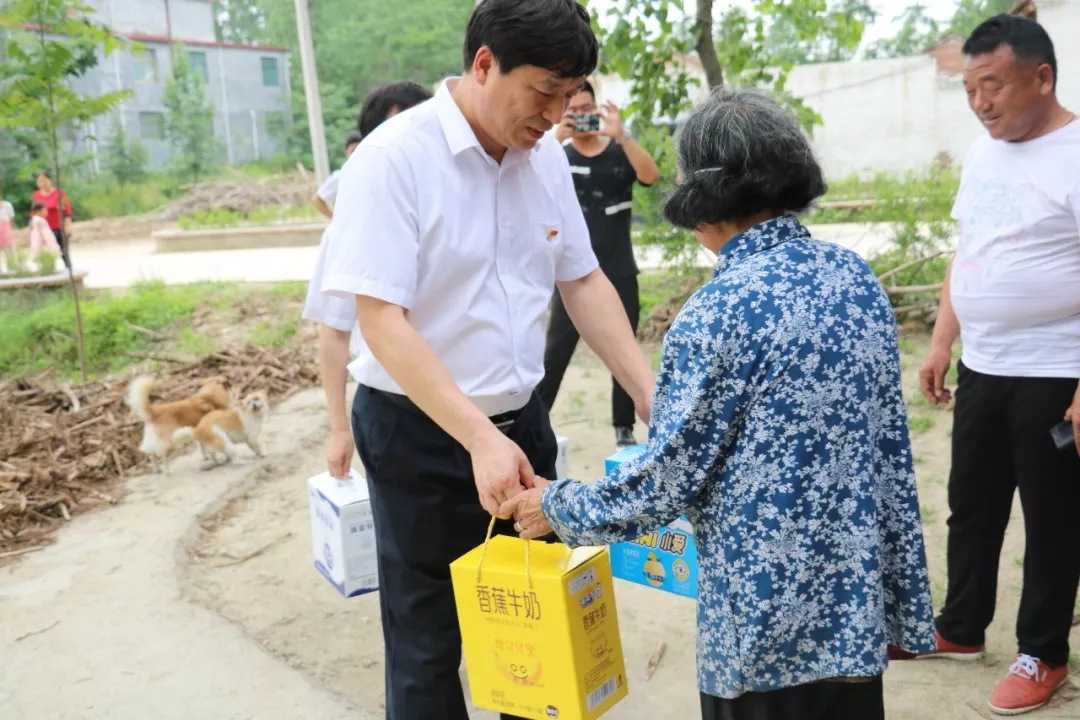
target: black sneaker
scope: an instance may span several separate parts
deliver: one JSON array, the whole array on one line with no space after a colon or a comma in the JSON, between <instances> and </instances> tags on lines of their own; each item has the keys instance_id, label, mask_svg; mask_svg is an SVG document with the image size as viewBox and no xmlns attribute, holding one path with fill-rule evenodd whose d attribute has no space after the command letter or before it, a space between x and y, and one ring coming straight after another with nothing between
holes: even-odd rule
<instances>
[{"instance_id":1,"label":"black sneaker","mask_svg":"<svg viewBox=\"0 0 1080 720\"><path fill-rule=\"evenodd\" d=\"M638 444L634 436L632 427L628 426L616 426L615 431L617 448L623 448L633 446Z\"/></svg>"}]
</instances>

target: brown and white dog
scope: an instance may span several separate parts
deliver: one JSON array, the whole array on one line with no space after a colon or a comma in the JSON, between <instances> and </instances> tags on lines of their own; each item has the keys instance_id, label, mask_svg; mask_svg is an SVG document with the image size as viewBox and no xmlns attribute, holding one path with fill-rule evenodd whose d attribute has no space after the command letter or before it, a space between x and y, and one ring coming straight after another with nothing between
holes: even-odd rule
<instances>
[{"instance_id":1,"label":"brown and white dog","mask_svg":"<svg viewBox=\"0 0 1080 720\"><path fill-rule=\"evenodd\" d=\"M194 428L180 428L173 435L173 444L179 445L197 441L207 462L203 469L233 461L235 457L235 445L244 443L259 457L264 457L265 453L259 438L263 424L269 412L269 404L265 393L257 391L247 395L237 407L223 410L215 410L205 415Z\"/></svg>"},{"instance_id":2,"label":"brown and white dog","mask_svg":"<svg viewBox=\"0 0 1080 720\"><path fill-rule=\"evenodd\" d=\"M157 469L165 474L169 475L169 460L182 448L173 442L174 433L181 428L195 427L205 415L213 411L228 408L231 403L226 377L218 376L207 378L193 395L178 401L165 403L151 403L149 396L155 380L150 376L139 376L134 379L129 386L125 401L144 423L143 437L139 450L151 457Z\"/></svg>"}]
</instances>

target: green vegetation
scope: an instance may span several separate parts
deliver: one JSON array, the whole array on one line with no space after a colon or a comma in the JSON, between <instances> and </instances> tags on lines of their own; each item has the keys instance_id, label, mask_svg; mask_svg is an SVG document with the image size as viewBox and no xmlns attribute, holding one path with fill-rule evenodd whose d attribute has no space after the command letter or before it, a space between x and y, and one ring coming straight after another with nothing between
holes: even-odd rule
<instances>
[{"instance_id":1,"label":"green vegetation","mask_svg":"<svg viewBox=\"0 0 1080 720\"><path fill-rule=\"evenodd\" d=\"M311 206L263 206L244 213L221 208L209 211L197 211L189 216L181 216L178 221L182 229L218 228L227 228L245 225L255 225L270 224L291 221L318 221L323 217Z\"/></svg>"},{"instance_id":2,"label":"green vegetation","mask_svg":"<svg viewBox=\"0 0 1080 720\"><path fill-rule=\"evenodd\" d=\"M269 286L205 283L171 286L156 281L137 284L121 294L104 291L87 292L83 302L88 370L95 377L115 372L141 360L140 355L201 356L217 350L220 343L241 343L279 347L288 343L298 331L299 306L306 287L304 283L285 283ZM61 377L76 377L78 368L75 339L70 326L71 298L65 291L25 290L0 294L0 379L52 369ZM230 332L209 334L211 328L227 328Z\"/></svg>"}]
</instances>

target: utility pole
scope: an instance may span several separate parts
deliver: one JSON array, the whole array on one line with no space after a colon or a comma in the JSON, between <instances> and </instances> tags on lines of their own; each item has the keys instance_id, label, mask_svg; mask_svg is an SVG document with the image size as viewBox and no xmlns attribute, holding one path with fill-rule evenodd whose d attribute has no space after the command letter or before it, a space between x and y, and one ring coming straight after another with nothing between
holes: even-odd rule
<instances>
[{"instance_id":1,"label":"utility pole","mask_svg":"<svg viewBox=\"0 0 1080 720\"><path fill-rule=\"evenodd\" d=\"M317 73L316 68L307 0L295 0L295 10L298 28L303 80L310 132L315 173L319 184L329 175L329 163Z\"/></svg>"}]
</instances>

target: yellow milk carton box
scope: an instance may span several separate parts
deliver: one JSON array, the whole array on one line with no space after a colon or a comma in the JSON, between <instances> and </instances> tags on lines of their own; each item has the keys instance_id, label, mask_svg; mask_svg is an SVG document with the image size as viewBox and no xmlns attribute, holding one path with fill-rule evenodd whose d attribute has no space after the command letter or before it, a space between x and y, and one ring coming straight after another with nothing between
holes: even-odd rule
<instances>
[{"instance_id":1,"label":"yellow milk carton box","mask_svg":"<svg viewBox=\"0 0 1080 720\"><path fill-rule=\"evenodd\" d=\"M315 568L346 598L376 591L378 587L376 545L372 513L365 478L350 469L350 476L344 480L334 479L327 471L308 479L309 508L312 537L312 548Z\"/></svg>"},{"instance_id":2,"label":"yellow milk carton box","mask_svg":"<svg viewBox=\"0 0 1080 720\"><path fill-rule=\"evenodd\" d=\"M477 707L537 720L593 720L601 716L627 694L626 672L622 652L607 548L583 548L573 551L559 543L526 542L514 537L496 536L450 565L473 704Z\"/></svg>"}]
</instances>

